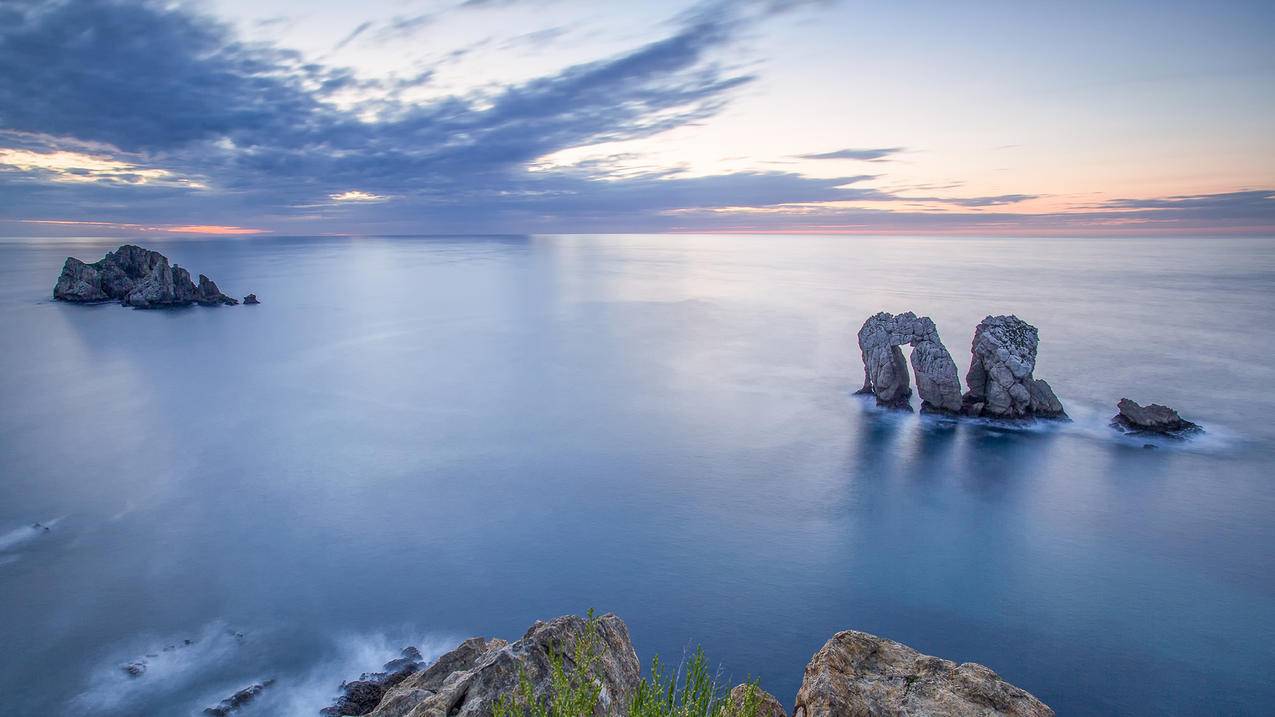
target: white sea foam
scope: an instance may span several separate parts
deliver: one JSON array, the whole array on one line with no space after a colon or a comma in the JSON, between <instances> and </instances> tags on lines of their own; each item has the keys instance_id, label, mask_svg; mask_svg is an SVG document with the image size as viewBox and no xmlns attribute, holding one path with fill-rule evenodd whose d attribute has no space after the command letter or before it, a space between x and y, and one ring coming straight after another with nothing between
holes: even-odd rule
<instances>
[{"instance_id":1,"label":"white sea foam","mask_svg":"<svg viewBox=\"0 0 1275 717\"><path fill-rule=\"evenodd\" d=\"M330 706L340 694L340 685L363 674L380 671L387 662L401 656L402 649L411 644L419 649L425 662L430 663L459 643L460 639L431 636L412 637L412 631L400 631L342 635L335 639L331 656L317 662L302 674L282 677L253 704L260 714L278 715L282 717L312 717L325 707Z\"/></svg>"},{"instance_id":2,"label":"white sea foam","mask_svg":"<svg viewBox=\"0 0 1275 717\"><path fill-rule=\"evenodd\" d=\"M401 656L402 648L414 644L428 663L459 643L459 639L425 637L408 630L339 635L310 666L295 672L282 671L272 662L279 654L269 643L273 634L251 632L245 636L230 629L220 620L203 627L187 646L181 637L133 639L108 654L89 677L85 689L72 700L71 707L76 713L91 715L131 715L145 712L157 705L183 705L192 716L251 685L273 679L273 683L241 710L244 715L277 715L283 717L312 717L338 697L341 683L381 670L386 662ZM132 676L123 668L136 661L146 664L141 675Z\"/></svg>"},{"instance_id":3,"label":"white sea foam","mask_svg":"<svg viewBox=\"0 0 1275 717\"><path fill-rule=\"evenodd\" d=\"M45 535L55 526L66 516L62 516L22 526L0 535L0 552L10 551Z\"/></svg>"},{"instance_id":4,"label":"white sea foam","mask_svg":"<svg viewBox=\"0 0 1275 717\"><path fill-rule=\"evenodd\" d=\"M194 637L142 638L131 640L110 653L89 677L86 688L72 700L72 706L79 712L87 714L114 714L126 709L131 704L151 701L169 695L177 695L196 686L211 668L233 658L240 648L244 638L220 621L204 626ZM124 668L134 661L143 664L145 669L140 675L130 675Z\"/></svg>"},{"instance_id":5,"label":"white sea foam","mask_svg":"<svg viewBox=\"0 0 1275 717\"><path fill-rule=\"evenodd\" d=\"M1137 435L1124 434L1110 426L1111 419L1115 414L1114 408L1075 403L1066 405L1072 421L1061 425L1061 431L1068 434L1125 447L1140 448L1149 445L1174 451L1209 454L1225 453L1235 450L1244 440L1243 436L1225 426L1214 424L1204 426L1204 431L1192 434L1183 439L1145 434Z\"/></svg>"}]
</instances>

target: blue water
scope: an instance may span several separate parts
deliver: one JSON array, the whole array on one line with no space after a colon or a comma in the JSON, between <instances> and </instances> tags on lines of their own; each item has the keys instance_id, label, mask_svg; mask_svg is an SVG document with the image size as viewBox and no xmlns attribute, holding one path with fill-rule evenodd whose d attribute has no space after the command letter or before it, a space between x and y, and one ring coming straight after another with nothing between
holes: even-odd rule
<instances>
[{"instance_id":1,"label":"blue water","mask_svg":"<svg viewBox=\"0 0 1275 717\"><path fill-rule=\"evenodd\" d=\"M151 312L52 303L49 291L67 254L92 261L121 241L3 240L0 254L0 697L6 714L189 715L267 676L279 679L244 715L314 715L344 679L376 667L410 641L432 655L471 634L516 638L534 620L595 607L624 617L643 661L702 644L727 681L753 676L790 706L809 657L838 629L870 630L948 659L983 662L1067 715L1270 714L1275 658L1275 399L1275 240L1052 240L811 237L541 236L486 238L264 238L146 243L236 295L257 292L262 305ZM972 329L986 313L1015 313L1041 328L1038 376L1051 381L1075 422L1024 430L880 412L853 394L863 379L854 333L877 310L930 314L965 375ZM1150 450L1105 428L1116 400L1122 396L1171 404L1209 430L1197 441ZM118 665L153 652L144 676L128 679Z\"/></svg>"}]
</instances>

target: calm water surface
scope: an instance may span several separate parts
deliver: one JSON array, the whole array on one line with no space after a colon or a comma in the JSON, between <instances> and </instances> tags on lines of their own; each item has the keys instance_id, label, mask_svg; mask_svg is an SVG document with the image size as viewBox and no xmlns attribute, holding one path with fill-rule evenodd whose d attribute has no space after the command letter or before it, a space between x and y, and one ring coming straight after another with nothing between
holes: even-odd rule
<instances>
[{"instance_id":1,"label":"calm water surface","mask_svg":"<svg viewBox=\"0 0 1275 717\"><path fill-rule=\"evenodd\" d=\"M3 240L0 257L0 690L6 715L191 715L257 679L279 679L244 715L315 715L344 679L376 667L409 641L434 654L470 634L516 638L534 620L595 607L624 617L644 661L701 644L734 682L752 676L790 705L808 658L838 629L855 628L890 636L931 654L988 665L1067 715L1270 714L1275 660L1275 400L1275 240L1048 240L800 237L549 236L488 238L296 238L147 242L235 295L257 292L261 306L153 312L52 303L49 291L67 254L93 261L120 241ZM863 380L854 333L877 310L930 314L965 375L972 329L986 313L1015 313L1041 328L1038 376L1049 379L1076 421L1027 431L879 412L851 394ZM1120 396L1171 404L1210 429L1198 442L1149 450L1104 426ZM128 679L118 666L145 653L157 654L143 677Z\"/></svg>"}]
</instances>

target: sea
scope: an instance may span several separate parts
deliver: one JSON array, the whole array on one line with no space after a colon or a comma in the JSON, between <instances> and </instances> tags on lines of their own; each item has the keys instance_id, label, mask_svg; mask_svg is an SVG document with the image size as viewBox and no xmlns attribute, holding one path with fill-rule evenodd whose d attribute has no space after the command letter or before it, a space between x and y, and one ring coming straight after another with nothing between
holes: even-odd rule
<instances>
[{"instance_id":1,"label":"sea","mask_svg":"<svg viewBox=\"0 0 1275 717\"><path fill-rule=\"evenodd\" d=\"M429 659L475 634L516 640L536 620L595 609L624 619L641 660L676 664L701 646L724 687L753 678L790 708L809 658L839 630L865 630L957 662L981 662L1066 715L1268 715L1275 696L1275 238L1064 238L759 235L514 235L393 237L3 238L0 250L0 711L14 715L195 715L254 682L275 681L237 715L315 715L351 680L415 644ZM1036 377L1050 381L1072 420L1015 425L884 410L856 393L864 378L855 332L876 311L931 316L964 377L974 327L987 315L1014 314L1040 329ZM50 293L66 256L92 261L127 240L157 250L236 297L255 292L261 305L149 311L54 302ZM1120 397L1172 406L1206 430L1186 441L1123 436L1108 426Z\"/></svg>"}]
</instances>

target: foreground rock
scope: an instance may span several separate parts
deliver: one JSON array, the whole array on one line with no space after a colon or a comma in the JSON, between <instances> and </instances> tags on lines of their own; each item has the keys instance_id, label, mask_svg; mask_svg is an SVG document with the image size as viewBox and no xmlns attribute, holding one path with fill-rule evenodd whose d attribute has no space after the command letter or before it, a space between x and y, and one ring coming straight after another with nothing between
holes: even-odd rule
<instances>
[{"instance_id":1,"label":"foreground rock","mask_svg":"<svg viewBox=\"0 0 1275 717\"><path fill-rule=\"evenodd\" d=\"M367 711L331 711L335 708L350 709L342 704L324 711L324 715L367 714L376 717L490 717L497 701L503 696L512 696L522 673L529 680L538 701L550 694L551 676L550 656L554 651L569 650L586 635L588 621L578 616L563 616L548 622L536 622L521 639L511 644L499 639L470 638L430 666L407 676L385 691L377 704ZM640 667L625 624L616 615L606 614L596 620L596 660L593 672L602 689L594 713L595 717L623 717L640 678ZM568 674L574 673L576 666L567 658L564 667Z\"/></svg>"},{"instance_id":2,"label":"foreground rock","mask_svg":"<svg viewBox=\"0 0 1275 717\"><path fill-rule=\"evenodd\" d=\"M401 677L393 685L379 691L361 685L354 696L348 688L343 701L323 711L325 716L366 715L373 717L491 717L499 700L520 696L520 678L525 678L536 704L545 705L553 692L551 655L565 655L562 666L570 681L580 678L576 647L591 634L594 659L588 673L600 691L591 717L626 717L641 678L639 663L623 621L609 613L591 623L578 616L566 616L534 624L521 639L511 644L500 639L470 638L432 664ZM901 644L861 632L845 631L831 638L808 664L792 717L869 717L893 715L1052 717L1053 711L1026 692L1006 682L988 668L972 663L960 664L924 655ZM755 685L741 684L725 695L721 717L789 717L780 701ZM526 703L506 703L512 714L523 714Z\"/></svg>"},{"instance_id":3,"label":"foreground rock","mask_svg":"<svg viewBox=\"0 0 1275 717\"><path fill-rule=\"evenodd\" d=\"M924 411L958 413L963 405L956 366L950 354L939 338L936 326L931 319L908 312L896 316L883 312L868 318L857 335L865 369L865 381L860 393L871 393L876 397L878 405L895 408L907 408L911 391L907 368L900 347L906 344L912 346L911 361Z\"/></svg>"},{"instance_id":4,"label":"foreground rock","mask_svg":"<svg viewBox=\"0 0 1275 717\"><path fill-rule=\"evenodd\" d=\"M1193 433L1203 431L1202 427L1181 417L1176 410L1157 404L1150 404L1145 407L1127 398L1121 398L1117 405L1118 413L1112 418L1111 426L1127 434L1134 435L1156 434L1182 439Z\"/></svg>"},{"instance_id":5,"label":"foreground rock","mask_svg":"<svg viewBox=\"0 0 1275 717\"><path fill-rule=\"evenodd\" d=\"M778 699L771 694L757 687L746 684L742 684L733 688L727 696L728 707L724 713L724 717L746 716L751 717L787 717L787 713Z\"/></svg>"},{"instance_id":6,"label":"foreground rock","mask_svg":"<svg viewBox=\"0 0 1275 717\"><path fill-rule=\"evenodd\" d=\"M1017 717L1052 717L1055 713L1029 693L1006 682L990 669L975 663L960 664L923 654L897 642L856 631L846 631L837 634L814 656L806 668L803 682L797 696L793 717L864 717L918 715L965 717L991 717L997 715Z\"/></svg>"},{"instance_id":7,"label":"foreground rock","mask_svg":"<svg viewBox=\"0 0 1275 717\"><path fill-rule=\"evenodd\" d=\"M235 305L239 301L222 293L212 280L201 274L196 286L187 270L169 262L162 254L133 245L123 245L97 262L87 264L72 257L67 258L53 291L55 299L69 302L90 303L114 300L136 308L162 308L189 305L195 303L206 305Z\"/></svg>"},{"instance_id":8,"label":"foreground rock","mask_svg":"<svg viewBox=\"0 0 1275 717\"><path fill-rule=\"evenodd\" d=\"M203 713L215 717L225 717L240 709L252 701L263 691L274 683L273 678L260 683L254 684L235 693L231 696L223 700L216 706L205 708Z\"/></svg>"},{"instance_id":9,"label":"foreground rock","mask_svg":"<svg viewBox=\"0 0 1275 717\"><path fill-rule=\"evenodd\" d=\"M1012 315L1006 316L988 316L977 327L973 338L971 363L966 379L968 389L963 398L963 412L969 415L1013 419L1036 418L1066 418L1063 406L1047 382L1033 377L1039 340L1037 328Z\"/></svg>"}]
</instances>

